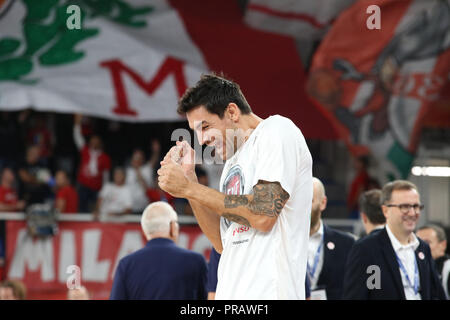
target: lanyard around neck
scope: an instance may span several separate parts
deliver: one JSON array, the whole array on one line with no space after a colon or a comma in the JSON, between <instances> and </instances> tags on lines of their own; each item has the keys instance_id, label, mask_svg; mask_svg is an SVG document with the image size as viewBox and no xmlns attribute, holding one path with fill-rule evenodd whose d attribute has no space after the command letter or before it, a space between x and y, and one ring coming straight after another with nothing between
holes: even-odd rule
<instances>
[{"instance_id":1,"label":"lanyard around neck","mask_svg":"<svg viewBox=\"0 0 450 320\"><path fill-rule=\"evenodd\" d=\"M308 272L310 276L311 279L313 279L315 275L319 260L321 251L323 245L324 239L324 234L322 234L321 241L315 254L314 259L312 270L310 267L308 262Z\"/></svg>"},{"instance_id":2,"label":"lanyard around neck","mask_svg":"<svg viewBox=\"0 0 450 320\"><path fill-rule=\"evenodd\" d=\"M414 289L414 292L417 296L419 284L419 275L417 263L416 258L414 253L414 283L413 285L406 270L401 260L396 253L397 260L399 265L399 267L404 274L406 279L410 286Z\"/></svg>"}]
</instances>

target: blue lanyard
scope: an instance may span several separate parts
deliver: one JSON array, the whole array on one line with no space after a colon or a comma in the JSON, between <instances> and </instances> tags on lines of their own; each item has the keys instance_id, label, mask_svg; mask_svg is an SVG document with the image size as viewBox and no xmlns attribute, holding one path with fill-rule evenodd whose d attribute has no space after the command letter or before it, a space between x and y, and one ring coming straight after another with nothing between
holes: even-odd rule
<instances>
[{"instance_id":1,"label":"blue lanyard","mask_svg":"<svg viewBox=\"0 0 450 320\"><path fill-rule=\"evenodd\" d=\"M419 284L419 275L417 263L416 258L414 253L414 286L411 282L405 267L396 253L397 260L400 268L401 270L404 274L410 286L414 288L414 292L417 296Z\"/></svg>"},{"instance_id":2,"label":"blue lanyard","mask_svg":"<svg viewBox=\"0 0 450 320\"><path fill-rule=\"evenodd\" d=\"M314 262L312 270L311 269L308 262L308 265L307 263L308 270L309 276L310 274L310 279L313 279L316 272L316 271L318 264L322 247L323 245L324 235L322 234L321 242L315 254L314 258Z\"/></svg>"}]
</instances>

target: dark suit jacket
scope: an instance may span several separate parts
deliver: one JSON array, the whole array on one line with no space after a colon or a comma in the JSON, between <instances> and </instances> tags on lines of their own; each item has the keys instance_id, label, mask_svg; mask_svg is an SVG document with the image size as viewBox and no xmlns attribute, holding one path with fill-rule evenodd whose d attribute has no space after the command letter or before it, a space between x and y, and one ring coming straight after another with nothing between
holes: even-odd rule
<instances>
[{"instance_id":1,"label":"dark suit jacket","mask_svg":"<svg viewBox=\"0 0 450 320\"><path fill-rule=\"evenodd\" d=\"M216 292L217 282L218 281L217 276L218 265L220 260L221 255L213 248L212 248L208 265L207 286L207 291L210 292Z\"/></svg>"},{"instance_id":2,"label":"dark suit jacket","mask_svg":"<svg viewBox=\"0 0 450 320\"><path fill-rule=\"evenodd\" d=\"M353 247L348 257L345 273L343 299L374 300L406 300L404 289L396 255L387 232L385 228L380 231L372 234L356 242ZM445 299L445 294L436 274L434 263L428 244L419 239L419 245L415 252L420 276L420 293L423 300L440 299ZM367 279L376 273L366 268L374 264L380 268L380 288L369 289L367 285ZM419 252L423 252L425 259L419 259Z\"/></svg>"},{"instance_id":3,"label":"dark suit jacket","mask_svg":"<svg viewBox=\"0 0 450 320\"><path fill-rule=\"evenodd\" d=\"M178 247L172 240L164 238L158 238L148 241L145 247L121 259L116 270L113 285L110 296L110 300L154 300L197 299L206 299L207 295L206 289L207 267L204 257L198 253Z\"/></svg>"},{"instance_id":4,"label":"dark suit jacket","mask_svg":"<svg viewBox=\"0 0 450 320\"><path fill-rule=\"evenodd\" d=\"M324 224L324 242L323 246L324 252L324 259L322 268L317 283L317 289L323 288L326 290L327 300L336 300L341 299L342 295L343 285L344 269L348 254L355 241L353 237L343 232L331 228ZM328 247L328 243L333 243L334 247L332 246Z\"/></svg>"}]
</instances>

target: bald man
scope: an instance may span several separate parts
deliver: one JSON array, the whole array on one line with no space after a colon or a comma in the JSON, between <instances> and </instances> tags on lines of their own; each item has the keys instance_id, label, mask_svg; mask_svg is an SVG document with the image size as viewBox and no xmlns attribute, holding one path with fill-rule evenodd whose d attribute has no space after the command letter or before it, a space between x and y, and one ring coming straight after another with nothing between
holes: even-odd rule
<instances>
[{"instance_id":1,"label":"bald man","mask_svg":"<svg viewBox=\"0 0 450 320\"><path fill-rule=\"evenodd\" d=\"M331 228L323 223L321 216L327 205L327 199L324 186L319 179L313 177L313 196L311 212L311 216L310 235L308 247L308 257L307 274L309 277L311 289L311 299L326 300L341 300L343 284L344 268L347 256L352 246L355 241L353 237L343 232Z\"/></svg>"},{"instance_id":2,"label":"bald man","mask_svg":"<svg viewBox=\"0 0 450 320\"><path fill-rule=\"evenodd\" d=\"M111 300L183 300L206 299L207 295L206 289L207 267L204 257L198 253L178 247L176 243L179 235L179 228L177 214L170 205L164 202L155 202L146 207L141 218L141 226L145 237L148 241L145 247L121 259L116 270L113 285L110 296Z\"/></svg>"}]
</instances>

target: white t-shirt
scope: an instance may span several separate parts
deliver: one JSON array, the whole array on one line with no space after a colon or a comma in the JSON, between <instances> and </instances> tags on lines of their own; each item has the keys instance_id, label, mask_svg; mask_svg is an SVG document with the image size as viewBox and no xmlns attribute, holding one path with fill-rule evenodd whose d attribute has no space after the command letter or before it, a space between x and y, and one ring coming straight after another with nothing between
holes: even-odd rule
<instances>
[{"instance_id":1,"label":"white t-shirt","mask_svg":"<svg viewBox=\"0 0 450 320\"><path fill-rule=\"evenodd\" d=\"M132 167L128 167L126 173L126 183L129 187L131 192L132 198L132 209L134 212L138 211L143 211L150 202L146 195L146 191L139 181L137 176L136 169ZM147 186L152 187L153 175L151 165L148 164L141 166L140 171L143 178L147 185Z\"/></svg>"},{"instance_id":2,"label":"white t-shirt","mask_svg":"<svg viewBox=\"0 0 450 320\"><path fill-rule=\"evenodd\" d=\"M223 193L237 195L251 194L255 185L261 180L280 183L282 187L290 196L271 231L266 233L244 226L221 217L220 233L222 238L223 250L218 269L218 282L216 292L216 299L305 299L305 283L312 198L312 159L304 138L298 127L289 119L276 115L263 120L252 133L248 139L225 164L221 179L220 189Z\"/></svg>"},{"instance_id":3,"label":"white t-shirt","mask_svg":"<svg viewBox=\"0 0 450 320\"><path fill-rule=\"evenodd\" d=\"M119 186L113 183L109 183L102 187L99 196L102 200L100 208L100 220L104 221L110 218L108 215L110 213L118 213L122 212L127 209L132 209L132 199L131 192L129 188L126 184Z\"/></svg>"}]
</instances>

